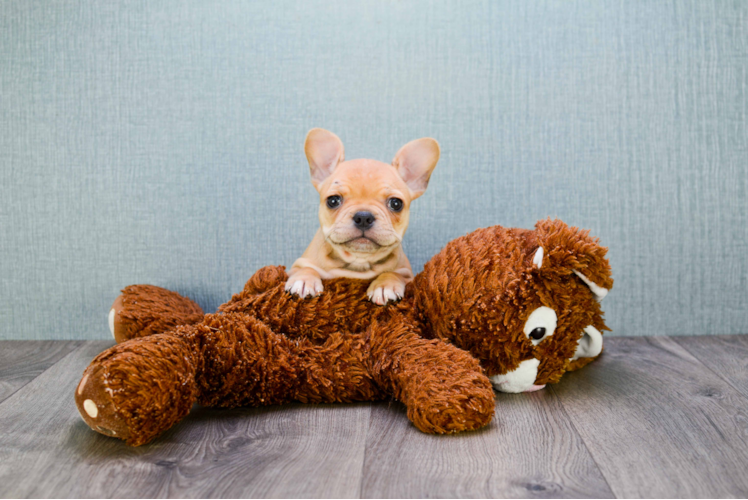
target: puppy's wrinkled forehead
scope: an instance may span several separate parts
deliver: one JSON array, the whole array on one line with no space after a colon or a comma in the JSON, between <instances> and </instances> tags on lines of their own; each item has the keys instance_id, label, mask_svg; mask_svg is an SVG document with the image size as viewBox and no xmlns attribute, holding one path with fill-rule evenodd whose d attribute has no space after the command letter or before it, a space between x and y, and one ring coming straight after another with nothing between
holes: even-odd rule
<instances>
[{"instance_id":1,"label":"puppy's wrinkled forehead","mask_svg":"<svg viewBox=\"0 0 748 500\"><path fill-rule=\"evenodd\" d=\"M409 199L408 187L393 166L380 161L365 159L357 159L340 163L333 173L322 185L320 191L323 197L337 194L349 199L384 200L392 196Z\"/></svg>"}]
</instances>

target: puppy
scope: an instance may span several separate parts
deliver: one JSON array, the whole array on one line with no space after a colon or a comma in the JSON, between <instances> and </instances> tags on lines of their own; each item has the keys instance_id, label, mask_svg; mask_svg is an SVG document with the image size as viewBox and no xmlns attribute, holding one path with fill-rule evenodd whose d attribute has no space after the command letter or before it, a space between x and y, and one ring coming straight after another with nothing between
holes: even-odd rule
<instances>
[{"instance_id":1,"label":"puppy","mask_svg":"<svg viewBox=\"0 0 748 500\"><path fill-rule=\"evenodd\" d=\"M316 296L323 291L322 279L341 277L373 280L367 291L368 298L379 306L402 298L406 283L413 278L411 266L400 244L408 225L410 203L424 193L440 155L439 144L432 138L423 138L410 142L401 148L390 165L376 160L362 159L344 161L344 148L340 139L333 133L316 127L308 133L305 143L305 153L309 163L312 182L320 195L319 218L321 226L303 255L291 267L285 289L290 293L303 297Z\"/></svg>"}]
</instances>

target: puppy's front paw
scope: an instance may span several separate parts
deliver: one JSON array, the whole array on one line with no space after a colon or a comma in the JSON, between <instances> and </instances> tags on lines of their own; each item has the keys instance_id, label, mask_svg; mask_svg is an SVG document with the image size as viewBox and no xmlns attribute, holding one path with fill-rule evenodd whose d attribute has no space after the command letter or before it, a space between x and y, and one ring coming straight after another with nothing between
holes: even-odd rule
<instances>
[{"instance_id":1,"label":"puppy's front paw","mask_svg":"<svg viewBox=\"0 0 748 500\"><path fill-rule=\"evenodd\" d=\"M368 299L378 305L384 305L389 301L396 302L402 298L405 290L405 284L401 278L397 275L391 276L387 276L383 274L373 281L368 288L367 293Z\"/></svg>"},{"instance_id":2,"label":"puppy's front paw","mask_svg":"<svg viewBox=\"0 0 748 500\"><path fill-rule=\"evenodd\" d=\"M305 275L303 276L296 276L288 279L285 285L285 290L290 293L298 296L302 298L318 296L323 290L322 280L318 277Z\"/></svg>"}]
</instances>

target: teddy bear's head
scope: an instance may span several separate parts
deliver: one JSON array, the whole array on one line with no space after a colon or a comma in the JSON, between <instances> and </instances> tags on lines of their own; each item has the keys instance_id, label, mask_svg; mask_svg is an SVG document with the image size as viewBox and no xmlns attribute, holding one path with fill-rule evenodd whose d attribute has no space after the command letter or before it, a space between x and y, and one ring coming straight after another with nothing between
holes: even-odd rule
<instances>
[{"instance_id":1,"label":"teddy bear's head","mask_svg":"<svg viewBox=\"0 0 748 500\"><path fill-rule=\"evenodd\" d=\"M545 384L557 382L566 371L579 368L599 355L602 350L602 332L608 329L604 322L600 302L613 284L609 263L605 257L607 250L587 233L556 219L537 222L535 230L509 229L498 226L478 230L451 242L427 264L414 285L418 309L434 335L469 351L478 358L496 389L505 392L523 392L542 388Z\"/></svg>"}]
</instances>

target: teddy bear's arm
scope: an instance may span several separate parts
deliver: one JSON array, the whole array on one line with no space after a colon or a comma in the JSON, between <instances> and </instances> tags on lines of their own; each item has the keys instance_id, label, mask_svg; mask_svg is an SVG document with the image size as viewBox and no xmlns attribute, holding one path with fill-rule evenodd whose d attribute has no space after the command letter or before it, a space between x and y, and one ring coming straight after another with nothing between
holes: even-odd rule
<instances>
[{"instance_id":1,"label":"teddy bear's arm","mask_svg":"<svg viewBox=\"0 0 748 500\"><path fill-rule=\"evenodd\" d=\"M444 341L424 339L416 326L408 316L395 314L388 320L376 319L368 333L372 372L378 383L406 405L409 419L423 432L442 434L477 429L488 424L494 414L495 396L490 382L483 372L477 360L468 353Z\"/></svg>"}]
</instances>

